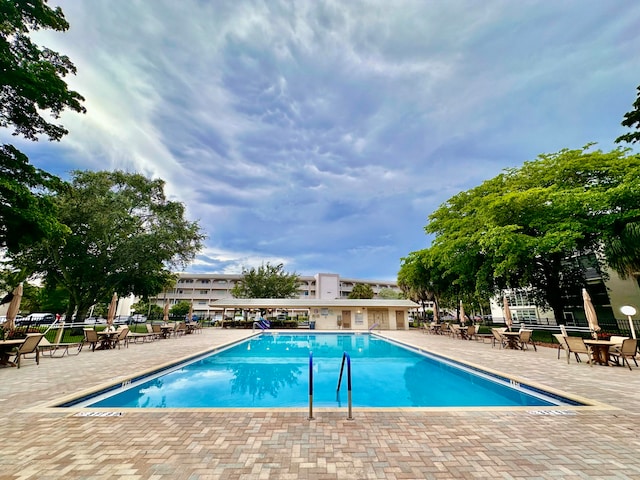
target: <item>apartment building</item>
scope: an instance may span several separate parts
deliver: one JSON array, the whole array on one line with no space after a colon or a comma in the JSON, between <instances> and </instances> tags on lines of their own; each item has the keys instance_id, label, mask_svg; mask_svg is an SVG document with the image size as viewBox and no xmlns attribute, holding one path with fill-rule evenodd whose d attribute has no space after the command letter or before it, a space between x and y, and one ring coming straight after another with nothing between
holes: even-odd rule
<instances>
[{"instance_id":1,"label":"apartment building","mask_svg":"<svg viewBox=\"0 0 640 480\"><path fill-rule=\"evenodd\" d=\"M195 315L211 318L216 312L210 307L211 303L218 300L232 298L231 292L236 283L244 277L240 274L203 274L181 273L174 288L160 294L156 297L149 299L161 307L167 301L172 305L182 301L193 302ZM319 273L313 276L300 276L299 298L325 300L346 299L357 284L366 284L372 287L375 299L382 290L386 289L401 292L396 282L342 278L338 274L326 273Z\"/></svg>"},{"instance_id":2,"label":"apartment building","mask_svg":"<svg viewBox=\"0 0 640 480\"><path fill-rule=\"evenodd\" d=\"M585 286L591 298L601 327L605 330L611 326L625 331L628 327L628 317L620 311L623 306L632 306L640 311L640 289L639 278L635 276L623 280L614 270L607 269L602 273L595 268L594 254L577 257L579 261L584 262L585 272ZM566 307L562 318L555 318L553 311L542 309L534 305L529 296L527 289L508 290L504 292L508 299L511 314L515 323L525 322L529 324L552 325L566 324L585 327L588 325L584 309L582 294L579 288L569 292L564 292ZM501 324L504 320L504 312L502 308L502 296L490 299L492 317L494 322ZM633 318L634 323L638 326L638 318Z\"/></svg>"}]
</instances>

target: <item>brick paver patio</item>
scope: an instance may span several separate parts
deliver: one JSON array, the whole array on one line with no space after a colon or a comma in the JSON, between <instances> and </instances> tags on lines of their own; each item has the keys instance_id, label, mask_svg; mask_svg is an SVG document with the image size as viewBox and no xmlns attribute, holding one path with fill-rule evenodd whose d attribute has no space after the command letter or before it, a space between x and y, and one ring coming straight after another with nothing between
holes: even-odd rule
<instances>
[{"instance_id":1,"label":"brick paver patio","mask_svg":"<svg viewBox=\"0 0 640 480\"><path fill-rule=\"evenodd\" d=\"M354 408L354 421L346 421L346 411L315 410L315 421L308 421L306 411L247 410L163 411L144 412L127 410L120 416L102 417L74 416L73 412L43 408L53 400L109 381L125 379L134 373L248 335L249 331L205 329L204 333L131 346L120 350L90 352L87 348L77 357L43 358L38 367L33 360L26 360L21 368L0 368L0 479L220 479L447 479L451 478L560 479L640 479L640 369L594 366L558 359L555 349L546 348L524 351L500 350L487 343L459 340L412 331L382 334L455 358L610 405L611 408L566 409L552 415L552 410L417 410L362 411ZM354 365L354 399L357 395L357 365Z\"/></svg>"}]
</instances>

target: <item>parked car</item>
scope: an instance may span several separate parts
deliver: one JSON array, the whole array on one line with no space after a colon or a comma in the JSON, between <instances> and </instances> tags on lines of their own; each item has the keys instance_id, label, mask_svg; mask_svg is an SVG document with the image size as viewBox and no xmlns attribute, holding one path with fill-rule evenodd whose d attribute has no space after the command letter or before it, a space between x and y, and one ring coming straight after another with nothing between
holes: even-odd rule
<instances>
[{"instance_id":1,"label":"parked car","mask_svg":"<svg viewBox=\"0 0 640 480\"><path fill-rule=\"evenodd\" d=\"M144 315L138 314L136 314L130 317L132 322L135 323L146 323L147 321L147 317Z\"/></svg>"},{"instance_id":2,"label":"parked car","mask_svg":"<svg viewBox=\"0 0 640 480\"><path fill-rule=\"evenodd\" d=\"M91 317L87 317L84 321L85 324L106 324L106 319L99 317L93 316Z\"/></svg>"},{"instance_id":3,"label":"parked car","mask_svg":"<svg viewBox=\"0 0 640 480\"><path fill-rule=\"evenodd\" d=\"M52 313L33 313L19 320L16 320L16 324L23 325L49 325L55 321L55 315Z\"/></svg>"},{"instance_id":4,"label":"parked car","mask_svg":"<svg viewBox=\"0 0 640 480\"><path fill-rule=\"evenodd\" d=\"M21 321L23 317L21 315L17 315L14 322L19 323L20 319ZM6 316L2 315L4 316L0 316L0 324L5 322L6 320Z\"/></svg>"}]
</instances>

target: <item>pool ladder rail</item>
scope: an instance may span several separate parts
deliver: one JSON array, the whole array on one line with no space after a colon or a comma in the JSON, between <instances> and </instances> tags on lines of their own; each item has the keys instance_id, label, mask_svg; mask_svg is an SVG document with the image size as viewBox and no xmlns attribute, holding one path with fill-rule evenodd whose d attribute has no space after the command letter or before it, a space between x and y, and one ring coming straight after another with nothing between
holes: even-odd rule
<instances>
[{"instance_id":1,"label":"pool ladder rail","mask_svg":"<svg viewBox=\"0 0 640 480\"><path fill-rule=\"evenodd\" d=\"M344 370L345 360L347 365L347 379L348 401L348 413L347 420L353 420L352 411L352 392L351 369L350 355L345 352L343 354L337 388L336 395L336 400L338 400L340 388ZM309 411L308 420L314 420L313 413L313 353L310 351L309 360Z\"/></svg>"},{"instance_id":2,"label":"pool ladder rail","mask_svg":"<svg viewBox=\"0 0 640 480\"><path fill-rule=\"evenodd\" d=\"M338 400L341 383L345 364L345 359L347 366L347 384L348 406L348 415L347 420L353 420L352 411L352 397L351 364L350 357L348 353L344 352L342 359L336 394L336 400Z\"/></svg>"}]
</instances>

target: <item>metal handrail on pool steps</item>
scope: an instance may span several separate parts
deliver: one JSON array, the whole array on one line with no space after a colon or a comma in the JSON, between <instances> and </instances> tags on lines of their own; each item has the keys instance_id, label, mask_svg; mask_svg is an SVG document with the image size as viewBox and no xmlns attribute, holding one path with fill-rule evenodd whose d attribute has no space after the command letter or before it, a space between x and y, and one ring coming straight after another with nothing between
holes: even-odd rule
<instances>
[{"instance_id":1,"label":"metal handrail on pool steps","mask_svg":"<svg viewBox=\"0 0 640 480\"><path fill-rule=\"evenodd\" d=\"M344 352L343 354L341 366L337 388L336 396L338 400L345 362L345 358L347 362L347 378L348 400L348 415L347 420L353 420L352 413L352 393L351 370L351 366L350 357L348 353Z\"/></svg>"},{"instance_id":2,"label":"metal handrail on pool steps","mask_svg":"<svg viewBox=\"0 0 640 480\"><path fill-rule=\"evenodd\" d=\"M345 351L343 354L336 394L336 400L338 400L342 377L344 369L345 359L347 363L347 378L348 400L348 415L347 420L353 420L352 411L352 393L351 370L350 356ZM310 351L309 358L309 409L308 420L314 420L313 413L313 353Z\"/></svg>"}]
</instances>

